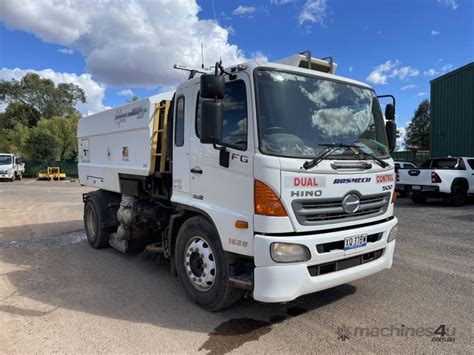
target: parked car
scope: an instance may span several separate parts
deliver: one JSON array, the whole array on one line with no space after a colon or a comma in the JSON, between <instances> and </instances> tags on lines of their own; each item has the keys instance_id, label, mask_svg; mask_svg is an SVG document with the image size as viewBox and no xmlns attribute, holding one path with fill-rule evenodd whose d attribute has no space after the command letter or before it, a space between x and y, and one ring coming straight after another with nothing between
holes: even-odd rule
<instances>
[{"instance_id":1,"label":"parked car","mask_svg":"<svg viewBox=\"0 0 474 355\"><path fill-rule=\"evenodd\" d=\"M22 176L25 171L25 164L21 163L20 159L13 154L7 153L0 153L0 179L7 179L11 181L17 180L21 180Z\"/></svg>"},{"instance_id":2,"label":"parked car","mask_svg":"<svg viewBox=\"0 0 474 355\"><path fill-rule=\"evenodd\" d=\"M409 193L413 202L418 203L424 203L429 197L442 198L446 202L454 206L463 206L468 195L474 195L474 157L447 157L439 158L429 159L418 168L412 169L399 169L397 176L396 191L407 194Z\"/></svg>"},{"instance_id":3,"label":"parked car","mask_svg":"<svg viewBox=\"0 0 474 355\"><path fill-rule=\"evenodd\" d=\"M410 162L402 161L395 161L395 172L399 172L398 171L400 168L407 169L417 168L418 167L414 164Z\"/></svg>"}]
</instances>

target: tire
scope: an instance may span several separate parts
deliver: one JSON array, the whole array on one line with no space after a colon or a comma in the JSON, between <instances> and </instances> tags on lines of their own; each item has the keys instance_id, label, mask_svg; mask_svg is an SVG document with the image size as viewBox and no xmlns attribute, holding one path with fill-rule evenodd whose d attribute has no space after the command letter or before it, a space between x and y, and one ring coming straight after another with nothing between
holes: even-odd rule
<instances>
[{"instance_id":1,"label":"tire","mask_svg":"<svg viewBox=\"0 0 474 355\"><path fill-rule=\"evenodd\" d=\"M411 199L414 203L418 204L422 204L426 202L427 198L427 196L421 193L417 192L416 192L411 195Z\"/></svg>"},{"instance_id":2,"label":"tire","mask_svg":"<svg viewBox=\"0 0 474 355\"><path fill-rule=\"evenodd\" d=\"M223 249L217 232L211 224L203 217L197 216L189 219L183 224L178 233L175 250L176 271L187 293L192 300L201 307L209 311L218 311L227 308L240 299L243 294L243 290L231 287L228 281L229 275L228 267Z\"/></svg>"},{"instance_id":3,"label":"tire","mask_svg":"<svg viewBox=\"0 0 474 355\"><path fill-rule=\"evenodd\" d=\"M18 174L20 175L16 175L16 179L20 181L22 180L22 174Z\"/></svg>"},{"instance_id":4,"label":"tire","mask_svg":"<svg viewBox=\"0 0 474 355\"><path fill-rule=\"evenodd\" d=\"M445 202L454 207L460 207L464 205L465 201L466 201L467 195L465 188L464 188L460 186L456 186L452 189L451 193L443 198L444 202Z\"/></svg>"},{"instance_id":5,"label":"tire","mask_svg":"<svg viewBox=\"0 0 474 355\"><path fill-rule=\"evenodd\" d=\"M101 227L102 222L106 220L106 214L107 212L96 195L92 194L87 198L84 207L84 226L89 244L96 249L105 248L109 246L109 241L110 229Z\"/></svg>"}]
</instances>

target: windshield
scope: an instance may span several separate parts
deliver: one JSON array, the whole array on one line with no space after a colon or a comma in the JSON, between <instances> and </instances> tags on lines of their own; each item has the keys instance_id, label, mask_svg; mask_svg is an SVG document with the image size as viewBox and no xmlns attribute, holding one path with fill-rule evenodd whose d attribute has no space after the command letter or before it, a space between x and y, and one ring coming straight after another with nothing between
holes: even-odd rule
<instances>
[{"instance_id":1,"label":"windshield","mask_svg":"<svg viewBox=\"0 0 474 355\"><path fill-rule=\"evenodd\" d=\"M263 153L281 156L311 158L324 149L321 144L339 143L359 145L365 152L370 153L378 157L388 157L388 152L384 121L377 98L372 90L356 86L294 73L261 69L256 71L256 76L258 121L260 138L260 148ZM349 152L353 158L353 153L346 149L338 149L331 155Z\"/></svg>"},{"instance_id":2,"label":"windshield","mask_svg":"<svg viewBox=\"0 0 474 355\"><path fill-rule=\"evenodd\" d=\"M7 155L0 155L0 165L7 165L11 164L12 160L11 161L11 156Z\"/></svg>"}]
</instances>

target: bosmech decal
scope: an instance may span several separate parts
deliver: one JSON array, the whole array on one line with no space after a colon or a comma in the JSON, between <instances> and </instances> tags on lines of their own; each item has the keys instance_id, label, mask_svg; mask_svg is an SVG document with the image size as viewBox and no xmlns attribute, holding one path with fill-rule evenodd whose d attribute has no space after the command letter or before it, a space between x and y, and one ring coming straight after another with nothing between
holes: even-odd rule
<instances>
[{"instance_id":1,"label":"bosmech decal","mask_svg":"<svg viewBox=\"0 0 474 355\"><path fill-rule=\"evenodd\" d=\"M315 177L313 176L307 177L301 176L303 177L293 176L289 176L285 177L284 185L285 187L294 188L294 187L299 188L306 188L325 187L325 177Z\"/></svg>"},{"instance_id":2,"label":"bosmech decal","mask_svg":"<svg viewBox=\"0 0 474 355\"><path fill-rule=\"evenodd\" d=\"M334 179L333 184L341 184L360 183L367 183L371 181L371 177L361 177L359 178L340 178Z\"/></svg>"}]
</instances>

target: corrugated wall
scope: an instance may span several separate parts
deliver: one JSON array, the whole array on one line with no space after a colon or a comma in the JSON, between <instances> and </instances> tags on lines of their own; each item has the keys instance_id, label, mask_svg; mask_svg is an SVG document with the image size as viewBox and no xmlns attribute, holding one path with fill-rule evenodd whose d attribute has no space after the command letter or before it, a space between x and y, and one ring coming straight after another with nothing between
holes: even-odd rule
<instances>
[{"instance_id":1,"label":"corrugated wall","mask_svg":"<svg viewBox=\"0 0 474 355\"><path fill-rule=\"evenodd\" d=\"M430 149L432 157L452 155L456 156L474 156L474 62L473 62L444 75L431 81L431 110Z\"/></svg>"}]
</instances>

